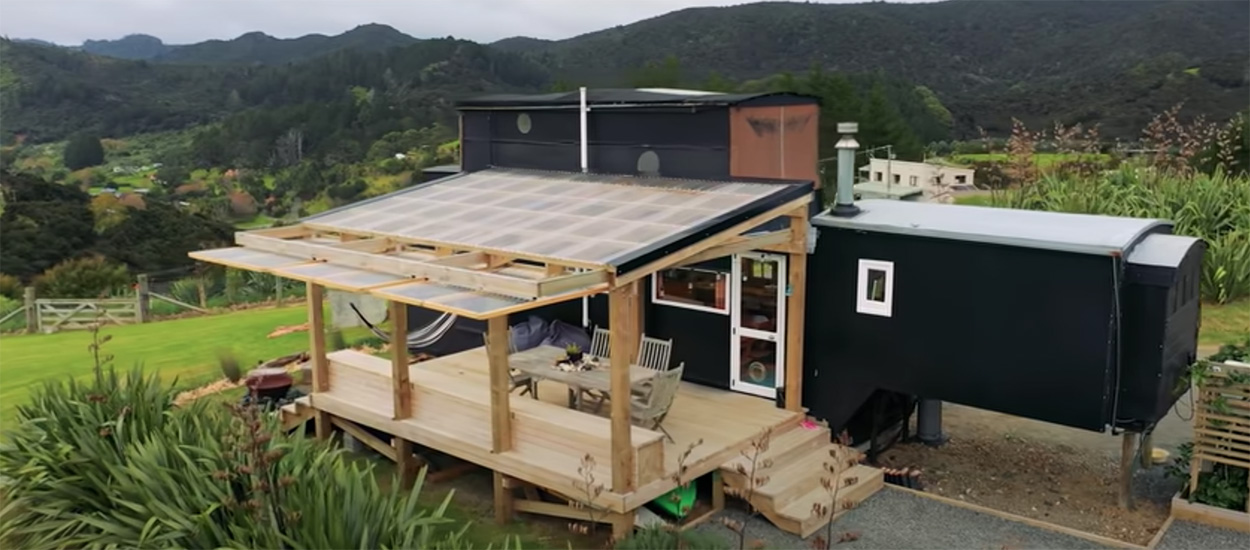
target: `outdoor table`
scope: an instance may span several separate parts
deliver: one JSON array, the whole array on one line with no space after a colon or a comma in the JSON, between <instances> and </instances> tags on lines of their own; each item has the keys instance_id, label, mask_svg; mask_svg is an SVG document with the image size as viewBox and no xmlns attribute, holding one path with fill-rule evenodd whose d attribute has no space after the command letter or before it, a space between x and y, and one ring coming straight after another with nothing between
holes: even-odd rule
<instances>
[{"instance_id":1,"label":"outdoor table","mask_svg":"<svg viewBox=\"0 0 1250 550\"><path fill-rule=\"evenodd\" d=\"M553 346L542 345L531 349L511 354L509 358L509 367L541 380L550 380L560 382L569 387L569 408L576 408L578 396L581 390L594 390L606 394L610 393L611 384L610 375L610 361L604 357L600 359L597 366L589 370L581 371L565 371L555 366L556 362L566 357L565 349ZM658 371L631 364L630 369L630 383L632 391L656 375Z\"/></svg>"}]
</instances>

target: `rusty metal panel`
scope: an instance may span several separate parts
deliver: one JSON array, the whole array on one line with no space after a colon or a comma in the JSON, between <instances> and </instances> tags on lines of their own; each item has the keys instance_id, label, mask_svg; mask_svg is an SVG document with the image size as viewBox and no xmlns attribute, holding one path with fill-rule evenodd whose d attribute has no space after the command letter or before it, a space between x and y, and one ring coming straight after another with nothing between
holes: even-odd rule
<instances>
[{"instance_id":1,"label":"rusty metal panel","mask_svg":"<svg viewBox=\"0 0 1250 550\"><path fill-rule=\"evenodd\" d=\"M801 105L730 107L730 172L732 177L781 179L811 181L820 186L818 172L819 106L814 104Z\"/></svg>"}]
</instances>

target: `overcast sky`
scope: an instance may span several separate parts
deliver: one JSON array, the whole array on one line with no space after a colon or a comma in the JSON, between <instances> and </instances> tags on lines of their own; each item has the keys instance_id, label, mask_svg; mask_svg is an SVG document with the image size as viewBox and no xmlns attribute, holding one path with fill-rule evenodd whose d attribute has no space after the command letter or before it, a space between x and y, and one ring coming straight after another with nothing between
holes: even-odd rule
<instances>
[{"instance_id":1,"label":"overcast sky","mask_svg":"<svg viewBox=\"0 0 1250 550\"><path fill-rule=\"evenodd\" d=\"M686 7L742 4L733 0L0 0L0 34L13 38L37 38L65 45L76 45L87 39L116 39L128 34L140 33L154 35L171 44L192 43L210 39L229 39L251 31L261 31L283 39L313 33L338 34L365 23L382 23L419 38L451 36L487 42L518 35L552 39L565 38L611 26L622 25ZM822 0L828 2L845 3L853 0Z\"/></svg>"}]
</instances>

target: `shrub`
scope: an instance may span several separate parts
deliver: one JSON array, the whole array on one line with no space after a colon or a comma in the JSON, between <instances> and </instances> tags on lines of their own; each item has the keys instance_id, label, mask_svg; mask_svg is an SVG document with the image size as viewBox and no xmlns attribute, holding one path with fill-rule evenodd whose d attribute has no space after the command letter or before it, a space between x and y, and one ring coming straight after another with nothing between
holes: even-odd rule
<instances>
[{"instance_id":1,"label":"shrub","mask_svg":"<svg viewBox=\"0 0 1250 550\"><path fill-rule=\"evenodd\" d=\"M0 319L23 307L25 303L21 300L16 300L0 294ZM0 325L0 331L18 330L25 327L25 316L17 313L13 318L6 321Z\"/></svg>"},{"instance_id":2,"label":"shrub","mask_svg":"<svg viewBox=\"0 0 1250 550\"><path fill-rule=\"evenodd\" d=\"M346 455L318 441L283 434L255 408L231 406L229 412L202 399L179 408L173 407L174 390L136 369L121 377L111 368L97 380L85 384L72 379L35 390L29 404L18 407L19 428L7 434L8 444L0 448L0 475L6 480L4 508L0 508L0 538L8 547L45 548L168 547L223 548L467 548L464 528L448 531L452 526L444 514L451 496L435 508L420 505L421 478L411 491L398 485L380 489L371 466L351 462Z\"/></svg>"},{"instance_id":3,"label":"shrub","mask_svg":"<svg viewBox=\"0 0 1250 550\"><path fill-rule=\"evenodd\" d=\"M114 294L128 287L132 280L125 266L111 262L102 257L94 256L64 261L50 268L36 278L34 283L40 296L62 298L97 298Z\"/></svg>"},{"instance_id":4,"label":"shrub","mask_svg":"<svg viewBox=\"0 0 1250 550\"><path fill-rule=\"evenodd\" d=\"M1174 233L1199 237L1208 243L1208 250L1203 266L1201 293L1205 300L1224 303L1250 295L1250 177L1231 177L1217 171L1214 175L1162 172L1127 167L1119 171L1086 177L1045 177L1034 184L994 194L992 201L994 205L1014 208L1148 218L1170 219L1175 223Z\"/></svg>"},{"instance_id":5,"label":"shrub","mask_svg":"<svg viewBox=\"0 0 1250 550\"><path fill-rule=\"evenodd\" d=\"M15 300L24 300L24 286L18 277L11 275L0 273L0 295Z\"/></svg>"},{"instance_id":6,"label":"shrub","mask_svg":"<svg viewBox=\"0 0 1250 550\"><path fill-rule=\"evenodd\" d=\"M217 355L218 363L224 377L232 383L238 383L242 378L242 371L241 366L236 356L231 352L227 350L220 350Z\"/></svg>"}]
</instances>

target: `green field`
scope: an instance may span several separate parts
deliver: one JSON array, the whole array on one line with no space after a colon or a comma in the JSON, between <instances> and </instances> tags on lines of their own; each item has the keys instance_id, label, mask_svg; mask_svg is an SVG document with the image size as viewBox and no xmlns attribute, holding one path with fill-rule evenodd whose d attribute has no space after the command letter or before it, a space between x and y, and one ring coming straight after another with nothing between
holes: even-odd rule
<instances>
[{"instance_id":1,"label":"green field","mask_svg":"<svg viewBox=\"0 0 1250 550\"><path fill-rule=\"evenodd\" d=\"M1036 153L1032 156L1036 165L1042 168L1049 167L1057 163L1080 160L1100 161L1108 161L1111 155L1105 154L1051 153ZM975 154L960 154L951 156L951 161L960 164L969 164L975 162L1008 162L1009 158L1006 153L979 153Z\"/></svg>"},{"instance_id":2,"label":"green field","mask_svg":"<svg viewBox=\"0 0 1250 550\"><path fill-rule=\"evenodd\" d=\"M218 350L230 350L245 367L264 360L308 349L308 336L305 331L268 339L267 335L278 326L298 324L306 320L306 310L298 305L275 309L261 309L138 325L105 327L101 332L112 336L112 340L104 345L105 352L115 356L113 364L122 369L141 363L147 370L157 370L166 380L204 380L216 377L218 370L216 361ZM27 392L42 380L62 378L66 376L88 376L92 371L92 360L88 351L91 335L86 331L68 331L49 335L16 335L0 337L0 356L4 359L0 372L0 423L11 418L15 407L26 400Z\"/></svg>"}]
</instances>

